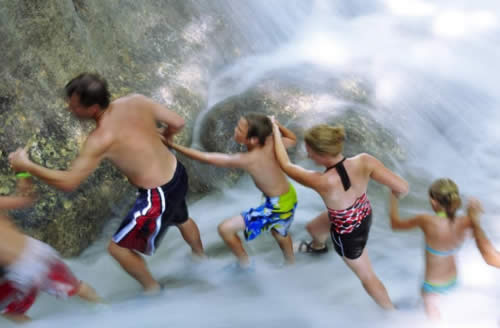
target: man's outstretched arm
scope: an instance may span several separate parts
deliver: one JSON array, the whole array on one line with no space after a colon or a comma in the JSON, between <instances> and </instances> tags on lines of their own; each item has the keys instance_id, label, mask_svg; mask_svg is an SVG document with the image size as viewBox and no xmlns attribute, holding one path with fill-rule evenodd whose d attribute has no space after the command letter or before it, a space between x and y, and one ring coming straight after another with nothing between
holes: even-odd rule
<instances>
[{"instance_id":1,"label":"man's outstretched arm","mask_svg":"<svg viewBox=\"0 0 500 328\"><path fill-rule=\"evenodd\" d=\"M96 169L102 159L107 144L105 140L97 135L88 138L81 151L68 170L61 170L49 169L35 163L30 160L26 150L20 149L9 155L9 162L15 171L24 171L28 172L32 175L37 177L46 183L58 189L65 191L73 191Z\"/></svg>"}]
</instances>

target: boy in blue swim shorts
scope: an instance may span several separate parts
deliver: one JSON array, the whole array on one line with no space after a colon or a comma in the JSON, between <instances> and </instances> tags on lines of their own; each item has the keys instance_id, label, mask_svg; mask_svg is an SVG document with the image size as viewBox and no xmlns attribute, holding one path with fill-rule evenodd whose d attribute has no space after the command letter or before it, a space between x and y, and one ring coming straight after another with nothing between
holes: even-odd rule
<instances>
[{"instance_id":1,"label":"boy in blue swim shorts","mask_svg":"<svg viewBox=\"0 0 500 328\"><path fill-rule=\"evenodd\" d=\"M237 143L246 146L247 152L231 154L215 153L208 153L170 143L173 148L191 158L220 167L243 169L249 173L258 189L263 193L263 203L259 206L248 210L238 215L225 220L218 226L220 236L238 259L241 269L249 266L249 258L237 233L243 230L246 241L250 241L256 238L264 231L270 231L282 250L286 263L290 264L294 263L294 257L291 237L288 232L293 220L297 199L295 190L280 167L275 155L272 133L272 125L269 117L261 114L251 113L240 118L235 128L234 138ZM281 125L279 125L286 148L296 145L296 137L294 133Z\"/></svg>"},{"instance_id":2,"label":"boy in blue swim shorts","mask_svg":"<svg viewBox=\"0 0 500 328\"><path fill-rule=\"evenodd\" d=\"M272 197L263 195L263 201L261 205L243 212L241 214L245 222L244 236L247 241L253 240L261 234L261 232L273 230L285 237L288 235L288 231L293 221L295 211L297 203L297 198L295 190L292 184L290 182L288 192L280 196Z\"/></svg>"}]
</instances>

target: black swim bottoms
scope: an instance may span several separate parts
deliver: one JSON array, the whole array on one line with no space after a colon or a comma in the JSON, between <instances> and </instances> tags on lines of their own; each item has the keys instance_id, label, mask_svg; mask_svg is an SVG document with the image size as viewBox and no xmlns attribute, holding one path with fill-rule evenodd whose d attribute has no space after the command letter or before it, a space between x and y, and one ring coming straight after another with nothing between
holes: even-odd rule
<instances>
[{"instance_id":1,"label":"black swim bottoms","mask_svg":"<svg viewBox=\"0 0 500 328\"><path fill-rule=\"evenodd\" d=\"M363 218L362 223L351 232L344 234L340 234L336 232L334 225L332 225L330 230L331 236L335 250L340 256L345 257L349 259L356 259L361 256L362 253L367 242L372 220L372 214L370 211L370 214Z\"/></svg>"},{"instance_id":2,"label":"black swim bottoms","mask_svg":"<svg viewBox=\"0 0 500 328\"><path fill-rule=\"evenodd\" d=\"M122 222L121 225L113 237L113 241L122 247L138 251L147 255L151 255L155 252L168 228L173 225L178 225L188 221L188 212L185 199L188 189L188 178L184 166L178 161L175 173L172 179L163 186L150 189L139 188L138 192L138 196L133 207Z\"/></svg>"}]
</instances>

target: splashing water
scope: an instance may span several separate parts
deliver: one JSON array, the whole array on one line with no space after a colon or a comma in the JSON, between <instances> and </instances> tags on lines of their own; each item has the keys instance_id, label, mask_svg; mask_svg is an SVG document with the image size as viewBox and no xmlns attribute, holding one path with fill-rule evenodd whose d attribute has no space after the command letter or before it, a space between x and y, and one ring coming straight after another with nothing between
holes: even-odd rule
<instances>
[{"instance_id":1,"label":"splashing water","mask_svg":"<svg viewBox=\"0 0 500 328\"><path fill-rule=\"evenodd\" d=\"M371 101L378 110L376 119L399 136L409 153L407 162L399 163L397 172L409 180L413 188L408 198L401 202L403 216L428 210L426 189L432 179L446 175L456 181L465 197L474 196L482 199L485 209L483 223L494 244L500 247L500 230L498 194L500 190L499 151L500 96L496 90L499 83L498 45L500 4L492 0L462 1L386 0L343 0L337 1L317 0L310 7L291 1L248 1L247 7L257 8L262 29L249 34L247 42L258 42L251 37L266 30L270 35L258 53L243 58L220 71L211 83L208 102L209 106L247 89L273 70L294 70L305 62L332 76L346 73L355 74L369 80L374 90ZM140 288L104 251L108 239L118 223L115 219L101 239L79 258L68 262L80 278L91 283L112 304L94 308L76 300L55 301L48 296L41 296L30 313L37 321L27 326L40 327L200 327L273 327L281 324L290 327L497 327L500 271L484 264L472 240L467 240L458 256L460 289L442 300L443 322L433 325L426 321L420 301L419 290L423 275L423 239L420 232L393 232L389 229L387 210L387 194L368 192L374 208L374 222L367 248L375 270L395 302L404 305L406 310L390 313L381 311L366 294L357 279L337 255L332 252L318 259L298 255L295 267L282 267L282 255L272 238L266 235L246 245L256 264L256 273L242 277L230 275L221 268L235 260L217 235L216 227L219 222L259 202L260 194L246 177L230 190L209 195L191 206L189 212L199 225L209 259L199 264L190 260L188 248L174 227L167 235L157 254L147 259L154 276L167 285L163 294L150 298L140 297ZM324 208L315 192L297 185L299 205L292 231L294 241L307 238L304 225ZM234 1L222 2L245 29L251 26L251 18Z\"/></svg>"}]
</instances>

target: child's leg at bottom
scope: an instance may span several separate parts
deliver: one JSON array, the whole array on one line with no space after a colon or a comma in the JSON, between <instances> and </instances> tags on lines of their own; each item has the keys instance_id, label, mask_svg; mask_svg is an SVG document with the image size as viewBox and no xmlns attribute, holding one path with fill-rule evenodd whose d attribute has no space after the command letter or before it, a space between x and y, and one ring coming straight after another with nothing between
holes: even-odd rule
<instances>
[{"instance_id":1,"label":"child's leg at bottom","mask_svg":"<svg viewBox=\"0 0 500 328\"><path fill-rule=\"evenodd\" d=\"M326 241L330 235L330 226L331 226L328 215L328 211L324 211L312 220L306 224L306 229L313 239L311 246L314 249L321 249L325 247Z\"/></svg>"},{"instance_id":2,"label":"child's leg at bottom","mask_svg":"<svg viewBox=\"0 0 500 328\"><path fill-rule=\"evenodd\" d=\"M77 292L75 295L79 296L80 298L89 302L98 303L102 303L103 301L93 288L85 282L81 281Z\"/></svg>"},{"instance_id":3,"label":"child's leg at bottom","mask_svg":"<svg viewBox=\"0 0 500 328\"><path fill-rule=\"evenodd\" d=\"M376 275L374 271L368 256L366 248L362 251L362 255L358 258L353 260L344 257L343 259L345 262L358 277L360 280L364 288L377 304L383 308L389 310L394 308L389 296L385 287Z\"/></svg>"},{"instance_id":4,"label":"child's leg at bottom","mask_svg":"<svg viewBox=\"0 0 500 328\"><path fill-rule=\"evenodd\" d=\"M8 320L18 323L21 323L31 321L31 318L28 316L24 314L2 314L2 316Z\"/></svg>"},{"instance_id":5,"label":"child's leg at bottom","mask_svg":"<svg viewBox=\"0 0 500 328\"><path fill-rule=\"evenodd\" d=\"M428 293L422 292L423 301L424 303L425 311L428 317L433 320L439 320L441 316L440 313L438 305L439 294Z\"/></svg>"},{"instance_id":6,"label":"child's leg at bottom","mask_svg":"<svg viewBox=\"0 0 500 328\"><path fill-rule=\"evenodd\" d=\"M295 263L295 259L293 249L293 245L292 240L290 234L287 234L287 236L283 236L273 229L274 230L271 230L273 236L282 250L286 263L287 264L293 264Z\"/></svg>"},{"instance_id":7,"label":"child's leg at bottom","mask_svg":"<svg viewBox=\"0 0 500 328\"><path fill-rule=\"evenodd\" d=\"M245 229L245 223L243 217L240 215L238 215L225 220L219 224L218 229L219 234L226 244L231 250L238 259L240 263L240 265L245 267L249 265L249 258L243 246L242 242L237 233Z\"/></svg>"}]
</instances>

